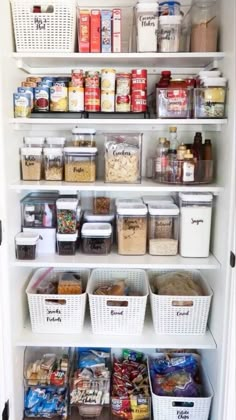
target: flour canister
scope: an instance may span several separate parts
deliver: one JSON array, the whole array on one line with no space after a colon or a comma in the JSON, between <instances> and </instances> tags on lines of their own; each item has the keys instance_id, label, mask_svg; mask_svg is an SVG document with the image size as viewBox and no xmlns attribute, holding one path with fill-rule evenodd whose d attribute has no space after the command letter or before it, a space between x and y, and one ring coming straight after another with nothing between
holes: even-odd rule
<instances>
[{"instance_id":1,"label":"flour canister","mask_svg":"<svg viewBox=\"0 0 236 420\"><path fill-rule=\"evenodd\" d=\"M212 211L212 204L213 196L209 193L180 193L180 253L182 257L208 257L209 255Z\"/></svg>"}]
</instances>

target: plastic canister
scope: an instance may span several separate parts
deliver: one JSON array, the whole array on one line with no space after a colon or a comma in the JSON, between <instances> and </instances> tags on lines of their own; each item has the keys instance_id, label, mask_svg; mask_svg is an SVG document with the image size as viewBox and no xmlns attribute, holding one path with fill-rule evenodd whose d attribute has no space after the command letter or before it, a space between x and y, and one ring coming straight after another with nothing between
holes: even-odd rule
<instances>
[{"instance_id":1,"label":"plastic canister","mask_svg":"<svg viewBox=\"0 0 236 420\"><path fill-rule=\"evenodd\" d=\"M165 16L160 16L159 21L160 28L159 33L159 40L158 38L159 50L161 52L179 52L180 42L181 24L182 20L182 16L173 16L167 15Z\"/></svg>"},{"instance_id":2,"label":"plastic canister","mask_svg":"<svg viewBox=\"0 0 236 420\"><path fill-rule=\"evenodd\" d=\"M136 7L137 31L137 52L157 52L157 41L158 19L158 3L149 1L148 3L137 2Z\"/></svg>"}]
</instances>

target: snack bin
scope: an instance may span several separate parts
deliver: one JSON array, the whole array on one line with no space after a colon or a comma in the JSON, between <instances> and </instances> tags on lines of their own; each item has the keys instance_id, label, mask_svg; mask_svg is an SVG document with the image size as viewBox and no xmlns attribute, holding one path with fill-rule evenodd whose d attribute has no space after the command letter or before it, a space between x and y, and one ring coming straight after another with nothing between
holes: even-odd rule
<instances>
[{"instance_id":1,"label":"snack bin","mask_svg":"<svg viewBox=\"0 0 236 420\"><path fill-rule=\"evenodd\" d=\"M42 177L42 148L40 147L24 147L22 148L21 149L21 170L22 180L27 181L40 181Z\"/></svg>"},{"instance_id":2,"label":"snack bin","mask_svg":"<svg viewBox=\"0 0 236 420\"><path fill-rule=\"evenodd\" d=\"M100 269L94 269L89 279L87 289L87 293L89 297L90 314L93 334L132 335L138 335L142 334L144 322L146 307L148 292L148 285L146 271L139 269L134 270ZM127 285L130 289L131 294L134 293L134 295L128 296L94 295L94 292L98 287L113 283L117 280L125 279Z\"/></svg>"},{"instance_id":3,"label":"snack bin","mask_svg":"<svg viewBox=\"0 0 236 420\"><path fill-rule=\"evenodd\" d=\"M204 335L206 332L209 313L213 293L207 282L197 270L191 272L194 282L200 284L204 294L203 296L192 296L160 295L154 293L153 280L154 276L166 273L169 271L164 272L155 270L148 270L150 299L152 316L155 332L156 334L195 335Z\"/></svg>"},{"instance_id":4,"label":"snack bin","mask_svg":"<svg viewBox=\"0 0 236 420\"><path fill-rule=\"evenodd\" d=\"M37 294L35 290L43 280L50 279L54 279L56 275L64 271L50 268L48 269L37 269L32 276L26 291L28 301L32 330L35 333L81 333L83 327L86 302L86 295L85 291L81 294L76 295L50 294ZM85 290L87 280L89 276L89 270L76 270L76 273L80 275L82 282L83 290Z\"/></svg>"},{"instance_id":5,"label":"snack bin","mask_svg":"<svg viewBox=\"0 0 236 420\"><path fill-rule=\"evenodd\" d=\"M117 208L117 232L118 250L118 254L123 255L143 255L146 253L147 241L147 207L143 204L130 205L129 203L125 204L125 202L122 206L121 203Z\"/></svg>"},{"instance_id":6,"label":"snack bin","mask_svg":"<svg viewBox=\"0 0 236 420\"><path fill-rule=\"evenodd\" d=\"M112 240L112 228L110 223L84 223L82 227L81 234L82 247L83 253L93 255L106 255L111 252Z\"/></svg>"},{"instance_id":7,"label":"snack bin","mask_svg":"<svg viewBox=\"0 0 236 420\"><path fill-rule=\"evenodd\" d=\"M153 416L154 420L161 420L165 419L172 420L176 420L180 418L186 418L190 420L208 420L209 418L210 409L213 396L213 390L211 384L207 375L204 369L200 365L200 370L203 387L204 397L179 397L159 396L154 393L150 371L150 364L151 360L163 356L163 353L155 353L148 357L148 364L149 378L152 398L152 402ZM180 356L184 354L178 353L173 353L173 356ZM185 356L189 353L184 353Z\"/></svg>"},{"instance_id":8,"label":"snack bin","mask_svg":"<svg viewBox=\"0 0 236 420\"><path fill-rule=\"evenodd\" d=\"M105 182L110 183L141 183L141 173L142 151L142 134L138 133L105 133Z\"/></svg>"},{"instance_id":9,"label":"snack bin","mask_svg":"<svg viewBox=\"0 0 236 420\"><path fill-rule=\"evenodd\" d=\"M65 182L95 182L96 178L96 163L97 147L64 147L65 171Z\"/></svg>"},{"instance_id":10,"label":"snack bin","mask_svg":"<svg viewBox=\"0 0 236 420\"><path fill-rule=\"evenodd\" d=\"M178 243L179 221L179 208L174 204L168 204L164 202L159 202L159 204L150 204L148 207L149 212L148 223L148 233L149 253L152 255L176 255L178 252Z\"/></svg>"},{"instance_id":11,"label":"snack bin","mask_svg":"<svg viewBox=\"0 0 236 420\"><path fill-rule=\"evenodd\" d=\"M56 201L57 215L57 229L58 233L67 234L71 234L76 233L77 223L78 199L74 198L61 198Z\"/></svg>"},{"instance_id":12,"label":"snack bin","mask_svg":"<svg viewBox=\"0 0 236 420\"><path fill-rule=\"evenodd\" d=\"M179 118L183 119L186 118L191 118L192 97L193 93L193 89L190 88L171 87L167 88L156 88L156 110L157 118Z\"/></svg>"}]
</instances>

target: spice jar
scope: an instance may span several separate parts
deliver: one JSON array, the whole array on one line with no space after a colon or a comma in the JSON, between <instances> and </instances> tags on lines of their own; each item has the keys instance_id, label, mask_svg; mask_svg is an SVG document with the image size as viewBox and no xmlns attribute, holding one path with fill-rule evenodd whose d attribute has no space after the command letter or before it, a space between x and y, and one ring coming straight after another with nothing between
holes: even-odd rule
<instances>
[{"instance_id":1,"label":"spice jar","mask_svg":"<svg viewBox=\"0 0 236 420\"><path fill-rule=\"evenodd\" d=\"M57 229L58 233L65 233L67 234L72 233L76 233L77 223L77 214L78 200L75 198L61 198L56 201L57 215Z\"/></svg>"},{"instance_id":2,"label":"spice jar","mask_svg":"<svg viewBox=\"0 0 236 420\"><path fill-rule=\"evenodd\" d=\"M40 147L25 147L21 148L21 163L22 179L28 181L37 181L41 180L42 168L42 148Z\"/></svg>"},{"instance_id":3,"label":"spice jar","mask_svg":"<svg viewBox=\"0 0 236 420\"><path fill-rule=\"evenodd\" d=\"M143 255L146 253L147 235L147 207L143 204L130 205L128 204L119 205L117 208L117 228L118 250L118 254L123 255Z\"/></svg>"},{"instance_id":4,"label":"spice jar","mask_svg":"<svg viewBox=\"0 0 236 420\"><path fill-rule=\"evenodd\" d=\"M63 150L64 149L56 147L58 148L46 148L43 150L44 158L44 179L48 181L62 181L63 179L64 162L63 161Z\"/></svg>"},{"instance_id":5,"label":"spice jar","mask_svg":"<svg viewBox=\"0 0 236 420\"><path fill-rule=\"evenodd\" d=\"M59 255L75 255L76 251L76 247L78 235L78 231L75 232L77 233L71 234L63 234L57 233L57 250Z\"/></svg>"},{"instance_id":6,"label":"spice jar","mask_svg":"<svg viewBox=\"0 0 236 420\"><path fill-rule=\"evenodd\" d=\"M193 5L191 9L191 19L192 23L191 36L191 45L190 47L192 52L217 52L218 30L218 20L217 11L218 9L216 1L208 1L210 0L202 1L197 0Z\"/></svg>"},{"instance_id":7,"label":"spice jar","mask_svg":"<svg viewBox=\"0 0 236 420\"><path fill-rule=\"evenodd\" d=\"M40 238L38 234L37 233L29 232L21 232L16 235L15 239L16 251L16 258L22 260L34 260L36 257L36 249L37 243Z\"/></svg>"},{"instance_id":8,"label":"spice jar","mask_svg":"<svg viewBox=\"0 0 236 420\"><path fill-rule=\"evenodd\" d=\"M97 147L64 147L65 171L65 181L70 182L95 182L96 178L96 163Z\"/></svg>"},{"instance_id":9,"label":"spice jar","mask_svg":"<svg viewBox=\"0 0 236 420\"><path fill-rule=\"evenodd\" d=\"M168 204L164 202L161 202L157 204L152 204L148 206L149 214L148 239L149 241L149 253L152 255L176 255L178 251L178 239L179 217L179 211L178 207L174 204Z\"/></svg>"},{"instance_id":10,"label":"spice jar","mask_svg":"<svg viewBox=\"0 0 236 420\"><path fill-rule=\"evenodd\" d=\"M82 243L82 249L85 254L104 255L111 253L112 237L112 229L110 223L84 223L82 227L81 235Z\"/></svg>"},{"instance_id":11,"label":"spice jar","mask_svg":"<svg viewBox=\"0 0 236 420\"><path fill-rule=\"evenodd\" d=\"M157 41L158 19L158 5L156 1L149 1L146 3L138 2L136 6L137 31L137 52L157 52Z\"/></svg>"},{"instance_id":12,"label":"spice jar","mask_svg":"<svg viewBox=\"0 0 236 420\"><path fill-rule=\"evenodd\" d=\"M104 192L96 192L94 193L93 202L93 213L96 214L108 214L110 213L111 201L110 196L109 198L108 193Z\"/></svg>"},{"instance_id":13,"label":"spice jar","mask_svg":"<svg viewBox=\"0 0 236 420\"><path fill-rule=\"evenodd\" d=\"M158 39L159 51L162 52L178 52L180 48L180 43L181 25L182 17L180 16L172 16L169 15L165 16L160 16L159 21L160 26Z\"/></svg>"}]
</instances>

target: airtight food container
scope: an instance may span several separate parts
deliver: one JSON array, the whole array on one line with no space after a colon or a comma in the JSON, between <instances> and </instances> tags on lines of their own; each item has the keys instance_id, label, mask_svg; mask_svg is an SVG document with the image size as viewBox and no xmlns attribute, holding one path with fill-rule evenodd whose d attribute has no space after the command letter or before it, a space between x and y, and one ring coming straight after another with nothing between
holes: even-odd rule
<instances>
[{"instance_id":1,"label":"airtight food container","mask_svg":"<svg viewBox=\"0 0 236 420\"><path fill-rule=\"evenodd\" d=\"M148 217L148 233L149 253L152 255L162 255L166 256L175 255L178 253L178 243L179 221L179 208L174 204L169 204L165 202L160 202L157 204L150 204L148 208L149 212Z\"/></svg>"},{"instance_id":2,"label":"airtight food container","mask_svg":"<svg viewBox=\"0 0 236 420\"><path fill-rule=\"evenodd\" d=\"M29 232L21 232L16 235L15 239L16 253L16 258L20 260L34 260L36 257L36 251L37 243L40 238L38 234L37 233Z\"/></svg>"},{"instance_id":3,"label":"airtight food container","mask_svg":"<svg viewBox=\"0 0 236 420\"><path fill-rule=\"evenodd\" d=\"M62 181L63 179L64 166L63 151L62 147L47 147L43 149L44 161L44 179L48 181Z\"/></svg>"},{"instance_id":4,"label":"airtight food container","mask_svg":"<svg viewBox=\"0 0 236 420\"><path fill-rule=\"evenodd\" d=\"M21 168L22 180L29 181L37 181L41 180L42 174L42 148L40 147L25 147L21 148Z\"/></svg>"},{"instance_id":5,"label":"airtight food container","mask_svg":"<svg viewBox=\"0 0 236 420\"><path fill-rule=\"evenodd\" d=\"M58 233L67 234L72 234L76 233L77 225L78 200L75 198L61 198L56 201L57 213L57 231Z\"/></svg>"},{"instance_id":6,"label":"airtight food container","mask_svg":"<svg viewBox=\"0 0 236 420\"><path fill-rule=\"evenodd\" d=\"M95 182L96 178L96 165L97 147L64 147L65 171L65 181L70 182Z\"/></svg>"},{"instance_id":7,"label":"airtight food container","mask_svg":"<svg viewBox=\"0 0 236 420\"><path fill-rule=\"evenodd\" d=\"M78 231L75 232L77 233L71 234L63 234L57 233L57 250L59 255L75 255L76 251L77 240L78 236Z\"/></svg>"},{"instance_id":8,"label":"airtight food container","mask_svg":"<svg viewBox=\"0 0 236 420\"><path fill-rule=\"evenodd\" d=\"M82 245L82 249L85 254L98 255L105 255L111 253L112 237L112 229L110 223L84 223L82 227L81 234Z\"/></svg>"},{"instance_id":9,"label":"airtight food container","mask_svg":"<svg viewBox=\"0 0 236 420\"><path fill-rule=\"evenodd\" d=\"M143 255L146 253L147 231L147 207L143 204L130 205L129 203L120 205L117 208L117 229L118 251L119 255Z\"/></svg>"}]
</instances>

